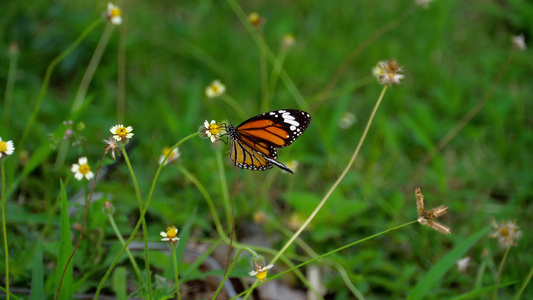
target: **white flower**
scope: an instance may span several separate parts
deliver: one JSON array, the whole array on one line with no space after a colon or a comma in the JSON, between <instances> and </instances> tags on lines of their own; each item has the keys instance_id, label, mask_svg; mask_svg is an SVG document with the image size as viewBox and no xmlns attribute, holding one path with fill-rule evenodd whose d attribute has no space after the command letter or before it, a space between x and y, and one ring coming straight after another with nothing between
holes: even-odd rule
<instances>
[{"instance_id":1,"label":"white flower","mask_svg":"<svg viewBox=\"0 0 533 300\"><path fill-rule=\"evenodd\" d=\"M205 119L204 124L205 129L203 130L206 136L210 138L212 143L216 143L215 142L220 139L220 134L222 130L222 126L219 124L214 120L210 121L212 122L210 123L206 120Z\"/></svg>"},{"instance_id":2,"label":"white flower","mask_svg":"<svg viewBox=\"0 0 533 300\"><path fill-rule=\"evenodd\" d=\"M71 170L71 171L75 173L75 178L78 180L82 180L84 176L88 181L94 177L93 171L92 173L89 165L88 165L86 157L80 157L78 161L78 164L73 164Z\"/></svg>"},{"instance_id":3,"label":"white flower","mask_svg":"<svg viewBox=\"0 0 533 300\"><path fill-rule=\"evenodd\" d=\"M266 266L255 265L254 270L250 272L249 273L250 276L256 276L258 280L262 282L266 277L269 269L273 268L273 266L274 265L270 264Z\"/></svg>"},{"instance_id":4,"label":"white flower","mask_svg":"<svg viewBox=\"0 0 533 300\"><path fill-rule=\"evenodd\" d=\"M180 153L178 148L176 147L170 154L165 162L164 166L176 160L180 157L181 153ZM169 147L165 147L161 156L160 155L159 164L162 164L163 162L163 161L167 155L169 153L170 149Z\"/></svg>"},{"instance_id":5,"label":"white flower","mask_svg":"<svg viewBox=\"0 0 533 300\"><path fill-rule=\"evenodd\" d=\"M133 129L131 126L125 127L121 124L120 124L113 126L109 131L113 134L113 138L117 141L125 142L129 139L135 134L131 133Z\"/></svg>"},{"instance_id":6,"label":"white flower","mask_svg":"<svg viewBox=\"0 0 533 300\"><path fill-rule=\"evenodd\" d=\"M511 40L514 46L518 49L523 51L527 49L527 47L525 43L525 38L523 34L521 34L517 36L512 36L512 38Z\"/></svg>"},{"instance_id":7,"label":"white flower","mask_svg":"<svg viewBox=\"0 0 533 300\"><path fill-rule=\"evenodd\" d=\"M116 25L120 25L122 22L121 14L121 10L115 5L111 3L108 3L108 7L105 13L106 16L109 21Z\"/></svg>"},{"instance_id":8,"label":"white flower","mask_svg":"<svg viewBox=\"0 0 533 300\"><path fill-rule=\"evenodd\" d=\"M214 98L218 97L224 93L226 88L225 87L219 80L214 80L205 90L206 95L210 98Z\"/></svg>"},{"instance_id":9,"label":"white flower","mask_svg":"<svg viewBox=\"0 0 533 300\"><path fill-rule=\"evenodd\" d=\"M2 139L0 136L0 159L6 158L10 155L13 154L15 149L13 141L2 141Z\"/></svg>"},{"instance_id":10,"label":"white flower","mask_svg":"<svg viewBox=\"0 0 533 300\"><path fill-rule=\"evenodd\" d=\"M469 257L465 257L456 261L456 264L459 272L465 272L470 264L471 260L471 258Z\"/></svg>"},{"instance_id":11,"label":"white flower","mask_svg":"<svg viewBox=\"0 0 533 300\"><path fill-rule=\"evenodd\" d=\"M171 226L169 227L168 227L166 232L161 231L160 235L163 237L162 240L163 241L177 242L179 239L177 236L178 230L175 226Z\"/></svg>"},{"instance_id":12,"label":"white flower","mask_svg":"<svg viewBox=\"0 0 533 300\"><path fill-rule=\"evenodd\" d=\"M398 64L395 60L390 60L388 61L380 61L377 66L373 68L372 72L374 76L378 79L379 83L384 85L401 84L400 80L406 76L398 73L404 68Z\"/></svg>"}]
</instances>

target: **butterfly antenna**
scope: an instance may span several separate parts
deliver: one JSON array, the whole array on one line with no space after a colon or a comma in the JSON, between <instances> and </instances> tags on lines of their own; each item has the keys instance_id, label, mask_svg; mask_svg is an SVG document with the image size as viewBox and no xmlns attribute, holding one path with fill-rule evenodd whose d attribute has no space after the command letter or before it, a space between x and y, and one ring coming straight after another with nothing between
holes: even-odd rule
<instances>
[{"instance_id":1,"label":"butterfly antenna","mask_svg":"<svg viewBox=\"0 0 533 300\"><path fill-rule=\"evenodd\" d=\"M223 108L228 118L229 123L232 124L231 120L227 111L224 105L225 104L221 104L221 105Z\"/></svg>"}]
</instances>

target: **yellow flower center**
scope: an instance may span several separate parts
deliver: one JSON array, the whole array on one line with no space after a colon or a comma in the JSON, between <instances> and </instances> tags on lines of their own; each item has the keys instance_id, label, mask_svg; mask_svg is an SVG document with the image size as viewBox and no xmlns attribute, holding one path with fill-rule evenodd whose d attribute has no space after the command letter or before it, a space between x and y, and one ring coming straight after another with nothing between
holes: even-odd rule
<instances>
[{"instance_id":1,"label":"yellow flower center","mask_svg":"<svg viewBox=\"0 0 533 300\"><path fill-rule=\"evenodd\" d=\"M258 272L256 276L258 280L262 282L262 281L266 279L267 275L267 271L265 270L263 271Z\"/></svg>"},{"instance_id":2,"label":"yellow flower center","mask_svg":"<svg viewBox=\"0 0 533 300\"><path fill-rule=\"evenodd\" d=\"M177 235L177 229L174 227L168 227L167 230L167 238L174 239Z\"/></svg>"},{"instance_id":3,"label":"yellow flower center","mask_svg":"<svg viewBox=\"0 0 533 300\"><path fill-rule=\"evenodd\" d=\"M211 88L212 92L216 94L219 90L219 87L215 85L211 85Z\"/></svg>"},{"instance_id":4,"label":"yellow flower center","mask_svg":"<svg viewBox=\"0 0 533 300\"><path fill-rule=\"evenodd\" d=\"M7 146L6 142L2 141L0 141L0 152L5 152L7 150Z\"/></svg>"},{"instance_id":5,"label":"yellow flower center","mask_svg":"<svg viewBox=\"0 0 533 300\"><path fill-rule=\"evenodd\" d=\"M110 14L111 12L111 17L115 18L116 17L120 16L121 14L121 13L120 9L116 8L112 8L114 9L111 9Z\"/></svg>"},{"instance_id":6,"label":"yellow flower center","mask_svg":"<svg viewBox=\"0 0 533 300\"><path fill-rule=\"evenodd\" d=\"M80 173L85 175L90 172L90 166L87 164L82 164L81 166L80 164L79 171Z\"/></svg>"},{"instance_id":7,"label":"yellow flower center","mask_svg":"<svg viewBox=\"0 0 533 300\"><path fill-rule=\"evenodd\" d=\"M507 226L503 227L500 231L500 235L504 237L507 236L509 236L509 231Z\"/></svg>"},{"instance_id":8,"label":"yellow flower center","mask_svg":"<svg viewBox=\"0 0 533 300\"><path fill-rule=\"evenodd\" d=\"M127 129L125 127L121 127L116 130L116 135L117 135L122 138L124 138L127 134Z\"/></svg>"},{"instance_id":9,"label":"yellow flower center","mask_svg":"<svg viewBox=\"0 0 533 300\"><path fill-rule=\"evenodd\" d=\"M212 135L219 135L221 130L222 130L222 126L221 126L218 124L210 124L208 130Z\"/></svg>"},{"instance_id":10,"label":"yellow flower center","mask_svg":"<svg viewBox=\"0 0 533 300\"><path fill-rule=\"evenodd\" d=\"M252 22L252 25L257 26L259 25L261 20L259 14L258 14L254 12L249 15L249 20L251 24Z\"/></svg>"}]
</instances>

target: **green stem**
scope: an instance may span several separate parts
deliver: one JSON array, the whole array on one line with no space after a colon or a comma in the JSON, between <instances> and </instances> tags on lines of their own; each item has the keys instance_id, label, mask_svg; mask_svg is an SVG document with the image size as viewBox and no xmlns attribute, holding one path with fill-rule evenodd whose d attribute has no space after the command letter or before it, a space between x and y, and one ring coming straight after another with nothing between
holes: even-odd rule
<instances>
[{"instance_id":1,"label":"green stem","mask_svg":"<svg viewBox=\"0 0 533 300\"><path fill-rule=\"evenodd\" d=\"M287 249L308 225L313 219L323 206L346 175L356 159L364 141L378 109L388 86L384 86L380 95L376 103L369 119L366 126L362 136L353 154L351 159L342 173L318 205L313 212L292 237L278 253L274 258L271 264L273 264Z\"/></svg>"},{"instance_id":2,"label":"green stem","mask_svg":"<svg viewBox=\"0 0 533 300\"><path fill-rule=\"evenodd\" d=\"M221 151L216 151L216 155L217 165L218 169L222 195L227 221L229 225L231 222L231 218L230 203L228 190L227 185L226 175L224 171L224 163Z\"/></svg>"},{"instance_id":3,"label":"green stem","mask_svg":"<svg viewBox=\"0 0 533 300\"><path fill-rule=\"evenodd\" d=\"M257 45L259 49L259 53L260 75L262 95L261 100L262 106L261 104L262 111L266 111L268 108L268 102L269 96L268 83L267 62L266 55L267 49L265 49L266 43L258 43ZM264 39L262 33L259 33L261 39Z\"/></svg>"},{"instance_id":4,"label":"green stem","mask_svg":"<svg viewBox=\"0 0 533 300\"><path fill-rule=\"evenodd\" d=\"M8 300L9 300L10 296L9 287L9 256L8 251L7 232L6 228L5 209L5 169L4 158L0 158L1 160L1 165L2 187L2 225L4 240L5 262L6 271L5 275L6 281L6 296Z\"/></svg>"},{"instance_id":5,"label":"green stem","mask_svg":"<svg viewBox=\"0 0 533 300\"><path fill-rule=\"evenodd\" d=\"M145 256L145 265L147 280L147 286L149 297L149 299L153 299L153 293L151 284L150 265L149 257L148 236L147 227L143 212L143 206L140 191L136 177L131 165L129 158L123 144L121 144L121 149L126 163L130 172L133 181L140 212L141 214L140 220L141 220L143 228L143 236L144 244L145 252L144 250Z\"/></svg>"},{"instance_id":6,"label":"green stem","mask_svg":"<svg viewBox=\"0 0 533 300\"><path fill-rule=\"evenodd\" d=\"M82 81L75 97L73 105L71 110L71 114L76 114L81 107L85 98L89 85L97 68L104 51L108 43L113 30L116 25L115 25L110 22L108 22L104 30L91 59L82 79Z\"/></svg>"},{"instance_id":7,"label":"green stem","mask_svg":"<svg viewBox=\"0 0 533 300\"><path fill-rule=\"evenodd\" d=\"M526 278L522 284L519 291L518 292L515 296L513 300L518 300L521 296L523 292L527 286L533 275L533 265L532 265Z\"/></svg>"},{"instance_id":8,"label":"green stem","mask_svg":"<svg viewBox=\"0 0 533 300\"><path fill-rule=\"evenodd\" d=\"M172 251L173 262L174 266L174 272L176 288L177 292L178 300L181 300L181 296L180 292L178 274L178 265L176 255L176 251L175 247L171 247Z\"/></svg>"},{"instance_id":9,"label":"green stem","mask_svg":"<svg viewBox=\"0 0 533 300\"><path fill-rule=\"evenodd\" d=\"M243 249L240 249L232 263L226 271L224 276L215 293L212 299L215 300L216 300L222 288L224 283L227 279L229 276L232 269L233 269L241 254L245 249L246 248L241 248ZM254 253L256 252L252 251L250 251ZM255 254L256 256L258 255L256 254ZM246 249L249 250L251 249Z\"/></svg>"},{"instance_id":10,"label":"green stem","mask_svg":"<svg viewBox=\"0 0 533 300\"><path fill-rule=\"evenodd\" d=\"M268 279L257 285L257 280L253 286L231 299L236 299L236 298L245 294L250 294L254 288L258 286L266 283L294 270L302 267L317 260L328 256L348 248L358 244L388 233L416 223L419 221L415 220L410 222L391 228L381 232L362 239L341 247L321 255L293 267L292 267L285 271L268 278Z\"/></svg>"},{"instance_id":11,"label":"green stem","mask_svg":"<svg viewBox=\"0 0 533 300\"><path fill-rule=\"evenodd\" d=\"M31 116L27 122L19 144L19 148L24 149L25 141L29 132L30 131L39 111L45 96L51 77L52 72L59 62L63 60L67 56L85 39L85 37L101 23L100 19L94 22L84 31L82 33L67 49L54 59L47 68L41 89L39 95L37 102L34 106Z\"/></svg>"},{"instance_id":12,"label":"green stem","mask_svg":"<svg viewBox=\"0 0 533 300\"><path fill-rule=\"evenodd\" d=\"M353 164L360 150L375 116L381 102L388 87L385 85L376 103L369 119L366 126L362 136L353 154L351 159L344 170L336 181L320 202L315 209L308 218L283 247L275 256L271 262L273 265L279 258L289 247L303 231L315 217L344 178ZM247 293L247 297L251 292L251 291Z\"/></svg>"},{"instance_id":13,"label":"green stem","mask_svg":"<svg viewBox=\"0 0 533 300\"><path fill-rule=\"evenodd\" d=\"M141 286L145 285L143 278L142 278L140 270L133 256L128 248L126 246L125 251L129 258L132 265L137 276ZM115 234L123 247L125 244L124 240L116 224L112 215L113 214L108 214L108 216L111 226L112 227Z\"/></svg>"},{"instance_id":14,"label":"green stem","mask_svg":"<svg viewBox=\"0 0 533 300\"><path fill-rule=\"evenodd\" d=\"M507 247L507 248L501 261L499 266L496 280L495 285L496 286L498 286L500 282L501 277L504 265L506 261L506 259L511 248L512 247ZM493 300L496 300L497 298L497 294L498 288L494 289Z\"/></svg>"},{"instance_id":15,"label":"green stem","mask_svg":"<svg viewBox=\"0 0 533 300\"><path fill-rule=\"evenodd\" d=\"M288 52L287 48L283 47L282 47L275 60L272 72L271 73L268 86L268 90L270 91L269 96L270 97L266 97L266 101L264 102L264 106L262 107L262 111L266 111L269 109L270 105L270 101L271 95L275 93L275 89L277 84L278 78L280 77L280 73L283 65L283 63Z\"/></svg>"},{"instance_id":16,"label":"green stem","mask_svg":"<svg viewBox=\"0 0 533 300\"><path fill-rule=\"evenodd\" d=\"M264 49L267 59L273 64L275 63L276 57L270 49L255 27L249 22L247 16L242 9L236 0L226 0L247 30L256 43L258 44L259 48ZM280 70L280 77L295 100L301 109L307 109L308 105L290 77L282 67Z\"/></svg>"},{"instance_id":17,"label":"green stem","mask_svg":"<svg viewBox=\"0 0 533 300\"><path fill-rule=\"evenodd\" d=\"M141 224L144 219L145 214L151 201L157 180L165 162L171 154L172 150L176 148L184 142L198 135L198 133L194 133L186 137L181 140L172 147L163 161L159 166L154 177L150 191L146 202L144 207L141 211L141 213L138 221L128 240L126 242L115 258L103 277L98 286L95 294L94 299L98 299L98 297L107 279L110 275L124 251L134 238Z\"/></svg>"}]
</instances>

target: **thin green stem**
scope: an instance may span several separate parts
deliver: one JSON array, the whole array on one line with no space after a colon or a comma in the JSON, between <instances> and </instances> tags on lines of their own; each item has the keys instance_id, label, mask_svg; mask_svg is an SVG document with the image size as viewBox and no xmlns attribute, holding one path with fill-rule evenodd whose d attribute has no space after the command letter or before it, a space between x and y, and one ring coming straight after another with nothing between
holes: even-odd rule
<instances>
[{"instance_id":1,"label":"thin green stem","mask_svg":"<svg viewBox=\"0 0 533 300\"><path fill-rule=\"evenodd\" d=\"M73 105L71 110L71 114L76 114L81 107L85 98L89 85L98 66L101 58L106 47L108 43L113 30L116 25L115 25L110 22L108 22L104 30L91 59L82 79L82 81L75 97Z\"/></svg>"},{"instance_id":2,"label":"thin green stem","mask_svg":"<svg viewBox=\"0 0 533 300\"><path fill-rule=\"evenodd\" d=\"M180 292L178 274L178 265L176 255L176 251L175 247L171 247L172 251L173 262L174 268L174 272L176 288L178 300L181 300L181 296Z\"/></svg>"},{"instance_id":3,"label":"thin green stem","mask_svg":"<svg viewBox=\"0 0 533 300\"><path fill-rule=\"evenodd\" d=\"M223 199L226 216L227 221L228 225L231 221L231 216L230 203L228 190L227 185L226 175L224 169L224 163L221 151L216 151L216 158L219 176L218 175L220 182L222 195L222 199Z\"/></svg>"},{"instance_id":4,"label":"thin green stem","mask_svg":"<svg viewBox=\"0 0 533 300\"><path fill-rule=\"evenodd\" d=\"M185 177L193 183L204 197L207 203L211 213L218 233L221 238L225 243L229 244L233 244L235 248L252 247L247 245L241 244L237 242L231 242L230 238L226 235L223 229L219 218L213 201L206 189L197 178L193 175L186 169L178 164L178 169L183 173ZM311 289L314 293L320 297L318 293L309 283L303 275L299 272L296 274L303 283ZM253 247L259 250L273 254L277 253L271 249L263 247ZM291 261L283 256L283 261L289 265L293 265Z\"/></svg>"},{"instance_id":5,"label":"thin green stem","mask_svg":"<svg viewBox=\"0 0 533 300\"><path fill-rule=\"evenodd\" d=\"M141 286L145 285L144 281L141 275L141 272L133 256L128 248L126 246L125 251L128 256L136 274ZM112 215L113 214L107 214L112 228L115 234L119 240L122 246L124 246L125 242L116 224Z\"/></svg>"},{"instance_id":6,"label":"thin green stem","mask_svg":"<svg viewBox=\"0 0 533 300\"><path fill-rule=\"evenodd\" d=\"M153 299L153 294L151 282L149 254L148 240L148 236L147 227L143 212L143 206L140 191L136 177L131 165L129 158L123 144L121 144L121 149L126 163L130 172L133 182L138 203L141 216L141 220L143 228L143 233L145 260L145 265L147 280L147 287L148 291L149 299Z\"/></svg>"},{"instance_id":7,"label":"thin green stem","mask_svg":"<svg viewBox=\"0 0 533 300\"><path fill-rule=\"evenodd\" d=\"M218 216L214 202L207 190L195 176L191 173L184 167L181 165L176 166L188 180L192 182L204 197L207 203L214 221L218 233L222 238L227 238L224 232L222 225Z\"/></svg>"},{"instance_id":8,"label":"thin green stem","mask_svg":"<svg viewBox=\"0 0 533 300\"><path fill-rule=\"evenodd\" d=\"M91 31L95 29L102 21L99 19L94 22L86 29L82 33L68 48L53 60L47 68L41 89L36 103L34 106L31 116L27 122L19 144L19 148L23 149L28 134L32 128L45 96L51 77L51 75L55 67L79 45Z\"/></svg>"},{"instance_id":9,"label":"thin green stem","mask_svg":"<svg viewBox=\"0 0 533 300\"><path fill-rule=\"evenodd\" d=\"M230 299L235 299L240 296L251 293L255 287L266 283L294 270L302 267L317 260L328 256L348 248L358 244L388 233L416 223L419 221L415 220L401 225L399 225L381 232L362 239L341 247L326 253L318 256L300 264L290 268L287 270L270 277L266 280L259 284L256 281L253 286L246 290L242 292L238 295Z\"/></svg>"},{"instance_id":10,"label":"thin green stem","mask_svg":"<svg viewBox=\"0 0 533 300\"><path fill-rule=\"evenodd\" d=\"M261 91L262 89L261 106L262 110L265 111L268 109L268 102L269 96L268 81L267 62L266 55L267 49L265 49L266 43L258 43L257 45L259 49L259 59L260 71ZM264 39L262 33L259 33L261 39Z\"/></svg>"},{"instance_id":11,"label":"thin green stem","mask_svg":"<svg viewBox=\"0 0 533 300\"><path fill-rule=\"evenodd\" d=\"M271 264L274 264L280 256L284 254L284 253L315 217L344 178L353 164L360 150L375 116L381 102L388 87L385 85L376 103L369 119L366 126L362 136L353 154L351 159L344 170L336 181L320 202L315 209L308 218L294 234L278 253L275 256L271 262ZM250 292L246 295L248 296Z\"/></svg>"},{"instance_id":12,"label":"thin green stem","mask_svg":"<svg viewBox=\"0 0 533 300\"><path fill-rule=\"evenodd\" d=\"M125 250L134 238L144 219L145 214L149 206L150 202L152 198L156 183L160 173L166 161L171 154L173 150L179 146L184 142L198 135L198 133L194 133L184 138L174 145L169 151L167 155L162 162L157 170L146 202L144 207L141 211L141 213L138 221L130 236L109 267L104 276L100 282L95 293L94 299L98 299L98 297L105 283Z\"/></svg>"},{"instance_id":13,"label":"thin green stem","mask_svg":"<svg viewBox=\"0 0 533 300\"><path fill-rule=\"evenodd\" d=\"M11 106L14 84L16 79L17 65L19 51L18 50L18 46L14 42L10 45L9 60L9 66L7 76L5 93L4 98L5 99L4 104L4 114L3 125L5 129L8 125L11 112Z\"/></svg>"},{"instance_id":14,"label":"thin green stem","mask_svg":"<svg viewBox=\"0 0 533 300\"><path fill-rule=\"evenodd\" d=\"M520 289L513 299L514 300L518 300L521 296L528 284L533 276L533 264L532 266L529 271L529 272L521 286Z\"/></svg>"},{"instance_id":15,"label":"thin green stem","mask_svg":"<svg viewBox=\"0 0 533 300\"><path fill-rule=\"evenodd\" d=\"M236 0L227 0L227 2L233 10L247 30L251 36L261 49L264 49L266 56L270 63L274 64L276 60L276 57L266 43L257 30L248 20L247 16L240 6ZM284 69L280 67L280 77L295 100L301 109L307 109L308 105L290 77Z\"/></svg>"},{"instance_id":16,"label":"thin green stem","mask_svg":"<svg viewBox=\"0 0 533 300\"><path fill-rule=\"evenodd\" d=\"M353 154L351 159L342 173L337 180L326 194L318 205L312 213L300 228L296 232L293 236L284 246L278 253L274 258L271 263L273 264L288 248L301 233L308 225L318 213L329 198L333 192L344 178L355 161L368 133L370 127L372 123L378 109L387 89L387 86L384 86L380 95L376 103L369 119L366 126L362 136Z\"/></svg>"},{"instance_id":17,"label":"thin green stem","mask_svg":"<svg viewBox=\"0 0 533 300\"><path fill-rule=\"evenodd\" d=\"M215 293L214 292L213 300L217 299L218 295L220 292L225 282L229 276L232 269L233 269L241 254L245 249L245 248L241 248L243 249L240 249L232 263L226 271L224 276ZM247 250L251 250L247 248L246 248ZM252 251L250 251L254 253L256 252Z\"/></svg>"},{"instance_id":18,"label":"thin green stem","mask_svg":"<svg viewBox=\"0 0 533 300\"><path fill-rule=\"evenodd\" d=\"M356 288L350 280L348 275L345 269L341 264L332 261L328 263L338 270L345 284L352 293L356 299L365 299L362 295ZM297 245L305 251L309 256L313 258L319 256L307 243L298 237L295 241ZM274 227L285 235L290 238L293 233L288 229L274 219L269 217L269 224L273 225Z\"/></svg>"},{"instance_id":19,"label":"thin green stem","mask_svg":"<svg viewBox=\"0 0 533 300\"><path fill-rule=\"evenodd\" d=\"M275 60L272 71L270 77L268 87L269 93L269 97L266 98L264 102L264 106L262 107L262 111L266 111L269 109L270 105L270 99L275 92L276 87L278 79L280 76L281 71L283 64L283 63L288 52L287 48L283 47L282 47Z\"/></svg>"},{"instance_id":20,"label":"thin green stem","mask_svg":"<svg viewBox=\"0 0 533 300\"><path fill-rule=\"evenodd\" d=\"M6 271L5 275L6 281L6 296L8 300L10 298L9 285L9 256L8 251L7 232L6 228L5 209L5 166L4 159L0 157L1 161L1 165L2 187L2 227L4 239L5 262Z\"/></svg>"},{"instance_id":21,"label":"thin green stem","mask_svg":"<svg viewBox=\"0 0 533 300\"><path fill-rule=\"evenodd\" d=\"M501 261L499 266L495 284L495 286L498 286L500 282L501 277L504 266L509 252L511 248L512 247L507 247L507 248L504 253L504 255ZM493 296L493 300L496 300L497 298L498 287L494 291Z\"/></svg>"}]
</instances>

